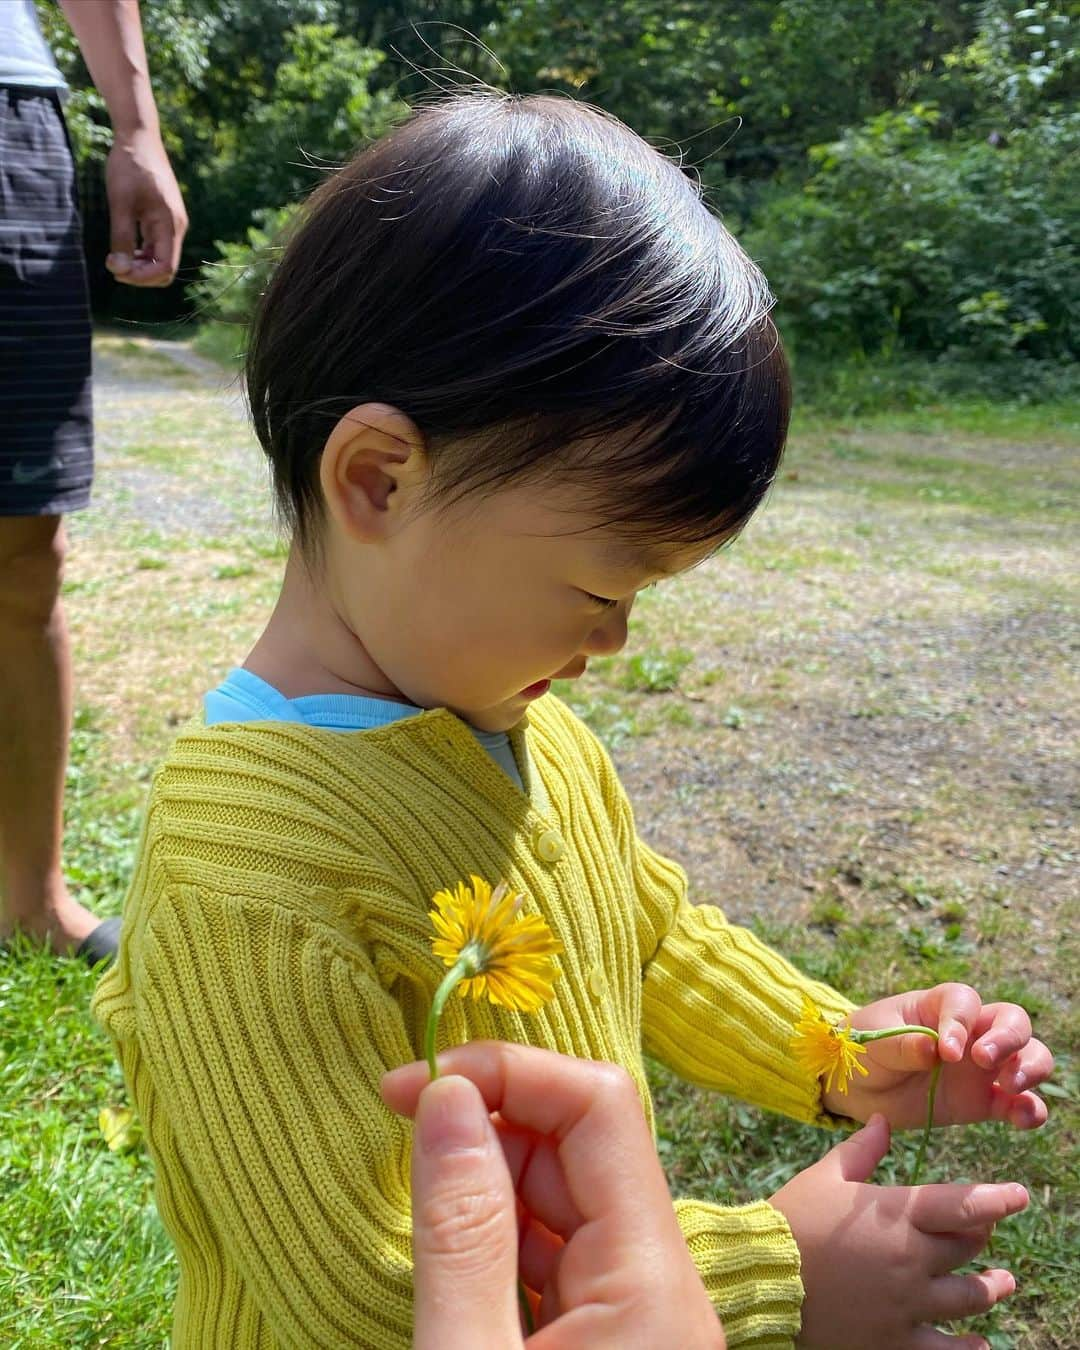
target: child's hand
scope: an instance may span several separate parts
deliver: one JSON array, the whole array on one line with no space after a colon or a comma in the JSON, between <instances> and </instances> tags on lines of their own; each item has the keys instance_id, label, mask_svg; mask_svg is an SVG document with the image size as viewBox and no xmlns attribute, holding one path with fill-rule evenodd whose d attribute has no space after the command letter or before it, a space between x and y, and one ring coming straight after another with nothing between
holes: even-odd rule
<instances>
[{"instance_id":1,"label":"child's hand","mask_svg":"<svg viewBox=\"0 0 1080 1350\"><path fill-rule=\"evenodd\" d=\"M807 1350L932 1350L949 1344L985 1350L986 1342L979 1336L950 1337L933 1325L982 1313L1013 1292L1016 1283L1009 1272L997 1268L963 1276L948 1273L972 1259L986 1244L996 1221L1026 1208L1028 1193L1018 1184L881 1187L865 1183L889 1147L888 1123L879 1115L864 1128L837 1146L821 1161L796 1176L770 1199L787 1219L800 1250L805 1297L798 1345Z\"/></svg>"},{"instance_id":2,"label":"child's hand","mask_svg":"<svg viewBox=\"0 0 1080 1350\"><path fill-rule=\"evenodd\" d=\"M1008 1121L1016 1129L1038 1128L1048 1119L1045 1103L1030 1090L1048 1077L1054 1066L1048 1047L1032 1037L1029 1016L1019 1005L1002 1003L983 1005L976 991L965 985L952 983L896 995L872 1003L852 1014L851 1026L866 1031L905 1024L924 1025L938 1031L940 1043L918 1034L871 1042L862 1061L870 1076L856 1078L845 1095L834 1089L823 1096L827 1111L864 1121L880 1110L895 1128L917 1127L925 1123L929 1069L940 1054L942 1069L935 1109L936 1124L961 1124L991 1119Z\"/></svg>"}]
</instances>

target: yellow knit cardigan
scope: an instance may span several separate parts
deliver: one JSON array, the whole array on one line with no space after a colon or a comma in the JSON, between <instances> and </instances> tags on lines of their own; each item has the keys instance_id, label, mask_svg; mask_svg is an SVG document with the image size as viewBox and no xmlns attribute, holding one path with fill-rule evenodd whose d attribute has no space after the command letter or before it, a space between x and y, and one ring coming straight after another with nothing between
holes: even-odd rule
<instances>
[{"instance_id":1,"label":"yellow knit cardigan","mask_svg":"<svg viewBox=\"0 0 1080 1350\"><path fill-rule=\"evenodd\" d=\"M153 1158L158 1209L176 1247L180 1271L172 1344L182 1350L367 1347L406 1350L412 1329L409 1163L411 1125L386 1110L377 1091L384 1069L422 1057L424 1023L444 967L432 954L428 906L433 892L475 873L525 892L565 947L555 1001L532 1017L454 998L441 1021L446 1043L497 1037L621 1064L635 1077L651 1120L642 1049L692 1081L804 1121L823 1122L819 1085L795 1064L787 1048L804 990L837 1016L851 1005L806 977L710 904L689 905L684 873L637 838L630 808L603 747L565 706L548 694L510 735L525 787L519 790L458 717L443 708L355 734L275 722L190 727L181 733L154 781L124 919L120 955L95 992L93 1011L112 1037ZM765 1201L733 1208L676 1200L687 1243L733 1347L790 1347L800 1323L799 1253L784 1219Z\"/></svg>"}]
</instances>

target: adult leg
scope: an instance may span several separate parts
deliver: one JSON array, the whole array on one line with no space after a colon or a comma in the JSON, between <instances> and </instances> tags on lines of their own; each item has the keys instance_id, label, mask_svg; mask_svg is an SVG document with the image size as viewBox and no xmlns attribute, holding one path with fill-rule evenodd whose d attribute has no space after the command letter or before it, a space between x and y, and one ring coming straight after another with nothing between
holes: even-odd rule
<instances>
[{"instance_id":1,"label":"adult leg","mask_svg":"<svg viewBox=\"0 0 1080 1350\"><path fill-rule=\"evenodd\" d=\"M61 517L0 517L0 901L0 932L17 929L63 953L75 949L99 923L95 916L69 895L62 871L63 796L71 714L71 673L69 643L60 593L66 542Z\"/></svg>"},{"instance_id":2,"label":"adult leg","mask_svg":"<svg viewBox=\"0 0 1080 1350\"><path fill-rule=\"evenodd\" d=\"M65 953L97 931L99 949L104 932L92 914L69 896L61 867L63 799L71 710L71 676L68 640L60 593L64 554L63 516L88 505L92 473L90 322L73 162L56 92L46 89L0 86L0 322L4 360L0 361L0 845L0 937L17 928Z\"/></svg>"}]
</instances>

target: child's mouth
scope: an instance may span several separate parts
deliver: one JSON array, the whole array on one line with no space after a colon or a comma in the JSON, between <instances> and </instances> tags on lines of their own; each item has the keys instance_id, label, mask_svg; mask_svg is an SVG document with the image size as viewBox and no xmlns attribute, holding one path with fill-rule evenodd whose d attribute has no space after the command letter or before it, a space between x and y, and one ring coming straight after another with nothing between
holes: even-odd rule
<instances>
[{"instance_id":1,"label":"child's mouth","mask_svg":"<svg viewBox=\"0 0 1080 1350\"><path fill-rule=\"evenodd\" d=\"M527 687L520 691L521 695L532 698L541 696L547 692L551 685L551 679L543 679Z\"/></svg>"}]
</instances>

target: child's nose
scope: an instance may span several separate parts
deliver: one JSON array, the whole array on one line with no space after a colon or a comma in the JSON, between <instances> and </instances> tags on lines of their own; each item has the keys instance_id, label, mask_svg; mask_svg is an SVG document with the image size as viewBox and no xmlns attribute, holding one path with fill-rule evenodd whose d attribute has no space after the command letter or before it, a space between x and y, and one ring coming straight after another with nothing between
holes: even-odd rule
<instances>
[{"instance_id":1,"label":"child's nose","mask_svg":"<svg viewBox=\"0 0 1080 1350\"><path fill-rule=\"evenodd\" d=\"M609 609L591 631L582 649L582 654L590 656L611 655L621 650L626 643L628 631L628 619L633 602L632 598Z\"/></svg>"}]
</instances>

